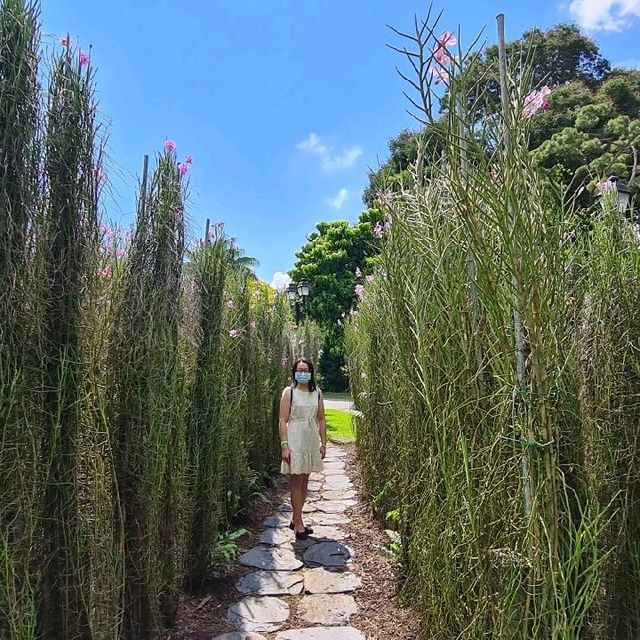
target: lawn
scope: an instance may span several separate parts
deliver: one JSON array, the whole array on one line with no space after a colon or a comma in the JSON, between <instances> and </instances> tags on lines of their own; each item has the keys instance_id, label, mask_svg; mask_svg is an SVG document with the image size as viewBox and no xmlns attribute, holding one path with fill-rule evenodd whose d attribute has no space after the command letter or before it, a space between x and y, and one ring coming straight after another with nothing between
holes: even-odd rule
<instances>
[{"instance_id":1,"label":"lawn","mask_svg":"<svg viewBox=\"0 0 640 640\"><path fill-rule=\"evenodd\" d=\"M327 428L327 436L329 440L341 443L350 443L355 441L355 434L353 417L349 412L333 409L326 409L325 412Z\"/></svg>"}]
</instances>

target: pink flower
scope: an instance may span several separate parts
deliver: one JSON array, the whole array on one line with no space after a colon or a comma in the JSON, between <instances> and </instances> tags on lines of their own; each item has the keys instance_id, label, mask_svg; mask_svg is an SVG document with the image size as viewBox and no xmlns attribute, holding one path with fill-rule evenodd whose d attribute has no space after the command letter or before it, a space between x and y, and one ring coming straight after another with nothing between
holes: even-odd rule
<instances>
[{"instance_id":1,"label":"pink flower","mask_svg":"<svg viewBox=\"0 0 640 640\"><path fill-rule=\"evenodd\" d=\"M530 118L541 109L546 110L550 108L550 104L548 103L547 98L551 93L551 89L546 85L539 90L533 90L525 97L523 107L523 116L526 118Z\"/></svg>"},{"instance_id":2,"label":"pink flower","mask_svg":"<svg viewBox=\"0 0 640 640\"><path fill-rule=\"evenodd\" d=\"M442 34L439 40L437 41L436 46L438 49L449 48L457 44L457 38L449 31L445 30Z\"/></svg>"},{"instance_id":3,"label":"pink flower","mask_svg":"<svg viewBox=\"0 0 640 640\"><path fill-rule=\"evenodd\" d=\"M79 56L80 66L85 66L89 64L90 59L90 55L86 52L81 50L79 53Z\"/></svg>"},{"instance_id":4,"label":"pink flower","mask_svg":"<svg viewBox=\"0 0 640 640\"><path fill-rule=\"evenodd\" d=\"M382 225L378 222L377 222L373 230L373 234L378 238L382 238L384 231Z\"/></svg>"},{"instance_id":5,"label":"pink flower","mask_svg":"<svg viewBox=\"0 0 640 640\"><path fill-rule=\"evenodd\" d=\"M372 275L367 275L365 278L367 284L371 284L374 280L374 276Z\"/></svg>"},{"instance_id":6,"label":"pink flower","mask_svg":"<svg viewBox=\"0 0 640 640\"><path fill-rule=\"evenodd\" d=\"M112 274L112 266L108 265L99 270L98 274L101 278L110 277Z\"/></svg>"},{"instance_id":7,"label":"pink flower","mask_svg":"<svg viewBox=\"0 0 640 640\"><path fill-rule=\"evenodd\" d=\"M174 152L177 146L176 142L173 140L171 140L170 139L165 141L164 146L166 152L170 153Z\"/></svg>"},{"instance_id":8,"label":"pink flower","mask_svg":"<svg viewBox=\"0 0 640 640\"><path fill-rule=\"evenodd\" d=\"M360 278L362 275L362 273L359 267L356 267L355 274L356 277Z\"/></svg>"},{"instance_id":9,"label":"pink flower","mask_svg":"<svg viewBox=\"0 0 640 640\"><path fill-rule=\"evenodd\" d=\"M364 298L364 286L360 284L356 285L354 290L357 298L358 298L359 302L363 302Z\"/></svg>"},{"instance_id":10,"label":"pink flower","mask_svg":"<svg viewBox=\"0 0 640 640\"><path fill-rule=\"evenodd\" d=\"M121 248L116 251L116 256L117 258L121 258L125 256L126 252L124 249Z\"/></svg>"},{"instance_id":11,"label":"pink flower","mask_svg":"<svg viewBox=\"0 0 640 640\"><path fill-rule=\"evenodd\" d=\"M254 298L260 298L262 296L262 292L259 290L255 290L253 293Z\"/></svg>"},{"instance_id":12,"label":"pink flower","mask_svg":"<svg viewBox=\"0 0 640 640\"><path fill-rule=\"evenodd\" d=\"M450 75L447 69L442 66L431 67L431 74L436 77L435 84L438 85L442 83L448 84L449 76Z\"/></svg>"},{"instance_id":13,"label":"pink flower","mask_svg":"<svg viewBox=\"0 0 640 640\"><path fill-rule=\"evenodd\" d=\"M387 215L385 219L384 225L384 229L385 231L389 231L390 230L392 225L392 221L391 216Z\"/></svg>"},{"instance_id":14,"label":"pink flower","mask_svg":"<svg viewBox=\"0 0 640 640\"><path fill-rule=\"evenodd\" d=\"M238 337L239 333L240 332L236 329L231 329L229 332L229 336L230 338L234 338Z\"/></svg>"},{"instance_id":15,"label":"pink flower","mask_svg":"<svg viewBox=\"0 0 640 640\"><path fill-rule=\"evenodd\" d=\"M213 231L209 231L208 235L209 239L215 239L215 235Z\"/></svg>"},{"instance_id":16,"label":"pink flower","mask_svg":"<svg viewBox=\"0 0 640 640\"><path fill-rule=\"evenodd\" d=\"M68 47L70 43L69 38L68 36L65 36L61 38L59 42L64 47Z\"/></svg>"},{"instance_id":17,"label":"pink flower","mask_svg":"<svg viewBox=\"0 0 640 640\"><path fill-rule=\"evenodd\" d=\"M189 166L185 163L178 163L178 169L181 176L183 176L188 172L189 168Z\"/></svg>"},{"instance_id":18,"label":"pink flower","mask_svg":"<svg viewBox=\"0 0 640 640\"><path fill-rule=\"evenodd\" d=\"M234 309L236 305L234 300L230 299L226 301L226 304L227 308L232 309Z\"/></svg>"},{"instance_id":19,"label":"pink flower","mask_svg":"<svg viewBox=\"0 0 640 640\"><path fill-rule=\"evenodd\" d=\"M452 61L452 57L448 50L451 47L457 44L457 40L453 34L448 31L444 31L439 39L437 40L433 50L433 56L436 63L434 67L432 67L431 72L436 78L435 83L437 85L443 82L446 83L450 75L448 69Z\"/></svg>"},{"instance_id":20,"label":"pink flower","mask_svg":"<svg viewBox=\"0 0 640 640\"><path fill-rule=\"evenodd\" d=\"M185 161L183 161L187 164L192 164L193 162L193 160L192 155L188 154L185 158Z\"/></svg>"},{"instance_id":21,"label":"pink flower","mask_svg":"<svg viewBox=\"0 0 640 640\"><path fill-rule=\"evenodd\" d=\"M613 193L616 189L615 183L609 180L604 180L596 183L596 189L600 195L607 195Z\"/></svg>"}]
</instances>

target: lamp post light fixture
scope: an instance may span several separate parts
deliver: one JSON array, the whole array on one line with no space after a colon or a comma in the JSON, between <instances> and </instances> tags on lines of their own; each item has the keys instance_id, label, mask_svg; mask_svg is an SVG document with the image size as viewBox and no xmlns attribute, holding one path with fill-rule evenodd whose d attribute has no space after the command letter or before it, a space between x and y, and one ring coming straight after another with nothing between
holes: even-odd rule
<instances>
[{"instance_id":1,"label":"lamp post light fixture","mask_svg":"<svg viewBox=\"0 0 640 640\"><path fill-rule=\"evenodd\" d=\"M302 314L303 315L306 299L310 293L310 286L308 280L301 280L298 284L291 282L288 286L286 291L288 299L295 310L296 325L299 325Z\"/></svg>"}]
</instances>

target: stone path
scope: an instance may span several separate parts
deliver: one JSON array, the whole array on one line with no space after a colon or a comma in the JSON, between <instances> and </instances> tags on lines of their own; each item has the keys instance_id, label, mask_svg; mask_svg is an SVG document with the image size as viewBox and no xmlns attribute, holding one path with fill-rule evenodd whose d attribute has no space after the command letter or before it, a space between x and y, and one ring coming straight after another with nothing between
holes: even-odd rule
<instances>
[{"instance_id":1,"label":"stone path","mask_svg":"<svg viewBox=\"0 0 640 640\"><path fill-rule=\"evenodd\" d=\"M335 409L350 412L354 410L354 404L351 399L347 400L324 398L325 409Z\"/></svg>"},{"instance_id":2,"label":"stone path","mask_svg":"<svg viewBox=\"0 0 640 640\"><path fill-rule=\"evenodd\" d=\"M365 635L350 625L349 621L359 610L354 594L361 585L360 578L350 569L354 552L346 544L347 535L340 527L351 522L345 512L356 503L354 486L345 470L346 454L338 445L328 444L323 473L310 475L308 502L305 506L306 524L315 530L305 541L296 541L294 533L288 528L291 517L291 508L286 494L276 514L266 518L259 545L240 556L239 563L256 570L241 578L236 585L240 599L227 610L227 620L239 630L218 636L213 640L365 640Z\"/></svg>"}]
</instances>

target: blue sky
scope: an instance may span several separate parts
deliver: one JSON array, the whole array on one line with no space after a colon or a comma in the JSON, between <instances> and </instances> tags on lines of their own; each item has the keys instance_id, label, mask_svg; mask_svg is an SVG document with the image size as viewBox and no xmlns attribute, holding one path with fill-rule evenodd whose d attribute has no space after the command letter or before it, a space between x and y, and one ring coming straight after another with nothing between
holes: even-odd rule
<instances>
[{"instance_id":1,"label":"blue sky","mask_svg":"<svg viewBox=\"0 0 640 640\"><path fill-rule=\"evenodd\" d=\"M386 25L410 30L414 14L423 15L429 2L409 0L196 0L178 2L165 0L117 0L89 2L76 0L42 0L44 40L54 44L66 32L86 50L91 45L102 119L108 126L108 175L113 192L105 201L106 216L125 225L133 221L135 187L144 154L158 151L167 137L177 141L179 155L192 154L194 161L190 176L190 235L202 235L206 218L223 222L247 254L259 260L258 276L270 282L274 273L288 271L295 261L295 254L318 221L342 218L354 221L362 209L361 196L370 166L374 168L386 158L387 140L413 123L402 95L403 84L393 69L402 60L384 45L399 42ZM435 4L436 9L445 8L441 26L455 32L459 26L468 42L485 26L488 42L494 39L496 13L505 12L508 39L516 39L527 27L545 27L573 19L586 27L612 62L634 65L639 63L640 0L610 0L539 1L535 2L459 0L455 7Z\"/></svg>"}]
</instances>

